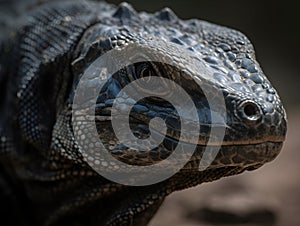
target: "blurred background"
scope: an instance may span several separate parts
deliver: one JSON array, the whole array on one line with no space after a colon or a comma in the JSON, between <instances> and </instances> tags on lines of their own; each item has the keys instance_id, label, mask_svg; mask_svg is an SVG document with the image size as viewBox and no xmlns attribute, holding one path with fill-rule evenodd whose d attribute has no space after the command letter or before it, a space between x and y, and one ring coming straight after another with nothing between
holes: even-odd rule
<instances>
[{"instance_id":1,"label":"blurred background","mask_svg":"<svg viewBox=\"0 0 300 226\"><path fill-rule=\"evenodd\" d=\"M300 153L299 149L300 145L300 77L299 71L300 67L300 13L297 1L265 1L253 0L249 1L231 0L227 1L205 0L171 0L148 1L134 0L128 0L136 10L141 11L154 12L165 7L171 8L182 19L197 18L240 30L250 38L256 50L257 58L269 79L280 94L287 111L289 125L287 139L281 154L272 162L253 172L247 172L240 175L222 179L218 181L201 185L194 188L174 193L168 197L149 226L164 226L168 225L177 226L247 225L260 226L300 226ZM12 0L0 0L0 19L7 14L11 4ZM111 3L118 4L123 1L115 0L107 0ZM22 0L17 3L22 4L27 1L39 1L37 0Z\"/></svg>"}]
</instances>

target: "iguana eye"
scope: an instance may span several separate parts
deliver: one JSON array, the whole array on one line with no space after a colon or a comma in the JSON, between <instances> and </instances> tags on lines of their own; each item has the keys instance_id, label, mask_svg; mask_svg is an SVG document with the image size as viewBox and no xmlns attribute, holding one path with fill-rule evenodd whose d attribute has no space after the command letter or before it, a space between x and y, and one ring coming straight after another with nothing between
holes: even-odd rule
<instances>
[{"instance_id":1,"label":"iguana eye","mask_svg":"<svg viewBox=\"0 0 300 226\"><path fill-rule=\"evenodd\" d=\"M152 75L153 77L154 72L148 67L144 67L141 72L140 74L141 80L142 78L144 82L150 82Z\"/></svg>"},{"instance_id":2,"label":"iguana eye","mask_svg":"<svg viewBox=\"0 0 300 226\"><path fill-rule=\"evenodd\" d=\"M140 78L145 82L146 82L146 83L151 81L152 76L156 75L155 74L155 72L151 65L150 65L146 63L142 63L138 65L137 64L136 71L136 77L137 79Z\"/></svg>"},{"instance_id":3,"label":"iguana eye","mask_svg":"<svg viewBox=\"0 0 300 226\"><path fill-rule=\"evenodd\" d=\"M163 80L159 80L158 78L162 78L159 68L157 65L149 63L150 62L143 62L136 65L135 70L135 78L140 80L138 83L138 89L141 90L146 93L151 94L157 94L164 95L168 94L170 90L165 84Z\"/></svg>"},{"instance_id":4,"label":"iguana eye","mask_svg":"<svg viewBox=\"0 0 300 226\"><path fill-rule=\"evenodd\" d=\"M161 96L165 96L170 94L173 90L172 87L168 87L163 79L166 76L163 76L163 71L161 67L156 63L158 62L152 62L146 61L148 62L143 62L137 63L127 66L127 73L129 81L129 83L136 81L135 85L134 85L137 92L141 92L149 94L154 96L158 94Z\"/></svg>"}]
</instances>

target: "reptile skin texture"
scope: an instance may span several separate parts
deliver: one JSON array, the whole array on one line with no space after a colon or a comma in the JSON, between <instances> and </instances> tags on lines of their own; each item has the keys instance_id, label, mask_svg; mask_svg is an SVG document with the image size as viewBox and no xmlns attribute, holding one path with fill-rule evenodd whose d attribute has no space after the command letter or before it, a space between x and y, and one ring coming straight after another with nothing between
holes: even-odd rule
<instances>
[{"instance_id":1,"label":"reptile skin texture","mask_svg":"<svg viewBox=\"0 0 300 226\"><path fill-rule=\"evenodd\" d=\"M136 12L129 4L123 3L117 6L103 2L81 1L60 1L38 5L27 12L18 23L17 28L10 31L0 42L0 174L1 222L10 222L9 225L52 226L56 225L113 226L144 226L149 222L167 195L173 192L208 182L214 181L226 176L239 174L247 170L254 170L271 161L278 155L284 142L287 128L286 115L278 94L264 74L256 59L254 49L247 37L238 31L196 19L181 20L170 9L166 8L154 14ZM121 48L131 43L155 49L161 56L165 56L184 69L179 70L173 66L157 62L148 62L136 63L130 66L133 76L129 76L128 70L121 70L115 73L99 93L95 109L97 131L104 145L113 157L125 163L142 166L154 164L167 158L173 151L180 136L180 125L177 112L165 101L156 98L140 100L131 111L130 126L136 137L143 139L149 135L149 120L154 117L159 117L165 121L168 128L167 136L156 149L139 152L126 147L116 140L110 121L110 116L113 100L124 86L134 80L142 77L161 76L172 79L185 89L195 104L199 117L200 133L195 152L186 165L170 178L159 183L147 186L127 186L113 182L99 175L85 160L75 137L71 121L72 113L72 103L75 87L86 70L96 59L112 49ZM203 71L189 67L185 62L186 57L162 47L169 43L174 44L180 49L185 50L213 73L204 81L204 85L217 87L223 93L226 109L226 127L224 138L219 153L207 169L199 171L198 166L209 136L212 122L210 109L204 94L194 81Z\"/></svg>"}]
</instances>

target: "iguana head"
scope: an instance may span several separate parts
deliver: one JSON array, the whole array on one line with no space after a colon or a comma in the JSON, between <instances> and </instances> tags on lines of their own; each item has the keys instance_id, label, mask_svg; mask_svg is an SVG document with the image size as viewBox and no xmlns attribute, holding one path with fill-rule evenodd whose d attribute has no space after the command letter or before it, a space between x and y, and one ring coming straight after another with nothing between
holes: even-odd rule
<instances>
[{"instance_id":1,"label":"iguana head","mask_svg":"<svg viewBox=\"0 0 300 226\"><path fill-rule=\"evenodd\" d=\"M286 134L286 116L278 95L264 74L255 58L254 49L247 37L238 31L197 20L182 21L177 18L174 13L167 9L153 15L143 13L138 15L129 5L121 5L114 15L114 26L102 24L93 26L85 33L78 47L72 70L80 77L87 73L88 67L103 67L103 63L98 59L112 50L116 50L110 57L115 59L108 63L110 68L112 64L119 70L113 70L102 82L104 83L98 95L95 108L95 117L98 135L105 147L116 159L131 165L145 166L155 164L169 157L180 141L184 143L181 154L174 159L179 159L187 153L183 150L192 144L196 148L193 155L179 173L194 173L203 175L198 183L208 180L257 168L275 158L281 149ZM130 131L121 132L125 137L131 132L139 140L147 139L151 135L162 142L156 147L147 149L145 142L135 142L130 148L119 141L114 131L111 114L112 108L120 115L126 111L129 115L128 122L126 117L117 123L129 123ZM181 116L167 99L171 96L182 96L177 88L163 82L153 82L154 78L164 78L173 81L185 91L193 102L197 112L197 117L191 113L190 108L184 110ZM203 172L199 170L199 163L205 151L210 152L214 153L205 156L210 163ZM212 130L216 131L220 130L222 142L210 141ZM133 81L137 81L130 94L124 92L116 99L122 90ZM191 132L181 131L182 117L190 124ZM162 132L160 122L166 124L165 136ZM190 139L194 132L198 132L197 140ZM152 119L158 117L163 120L151 124ZM195 119L200 124L199 130L195 129ZM207 170L211 172L216 171L215 175L211 173L205 177ZM138 98L145 92L149 97ZM175 161L168 164L176 165ZM213 152L214 148L218 153Z\"/></svg>"}]
</instances>

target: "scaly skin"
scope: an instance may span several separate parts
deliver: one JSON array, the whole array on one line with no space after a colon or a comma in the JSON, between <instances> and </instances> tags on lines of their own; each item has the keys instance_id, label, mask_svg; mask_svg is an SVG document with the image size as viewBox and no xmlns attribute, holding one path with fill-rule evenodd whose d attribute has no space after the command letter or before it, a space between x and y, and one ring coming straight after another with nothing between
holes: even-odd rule
<instances>
[{"instance_id":1,"label":"scaly skin","mask_svg":"<svg viewBox=\"0 0 300 226\"><path fill-rule=\"evenodd\" d=\"M167 195L174 191L183 189L226 176L238 174L246 170L253 170L274 159L281 149L286 133L286 116L278 95L265 76L256 60L253 48L249 40L238 31L197 20L182 21L171 10L165 9L155 14L137 13L127 4L122 4L118 7L104 3L96 3L85 1L71 1L42 5L26 15L26 20L20 22L20 29L9 34L1 44L0 97L0 140L1 168L0 175L1 207L7 210L2 216L16 225L132 225L141 226L147 224ZM96 124L99 136L114 157L124 162L136 165L148 165L163 160L172 152L180 134L179 116L167 102L155 99L140 101L131 113L131 128L138 138L146 138L149 134L148 121L157 115L166 121L169 130L163 143L156 149L141 154L118 143L111 128L110 113L112 102L118 92L131 81L144 76L162 76L170 78L182 86L191 97L197 108L201 127L201 131L195 152L189 162L174 176L157 184L141 187L132 187L114 183L97 174L84 160L74 137L71 121L71 106L76 85L87 68L102 54L114 48L121 48L130 43L137 43L152 48L154 39L157 53L169 57L184 70L180 71L171 66L155 62L138 63L130 66L131 74L122 69L114 74L99 94L95 111L96 115ZM224 96L226 108L226 128L224 140L219 153L211 165L204 171L198 171L198 165L210 133L211 121L209 106L203 93L193 80L201 77L201 72L187 68L186 57L164 49L165 43L172 43L177 45L179 49L187 50L213 72L212 77L204 81L206 85L219 87ZM143 75L144 68L148 71L147 75Z\"/></svg>"}]
</instances>

